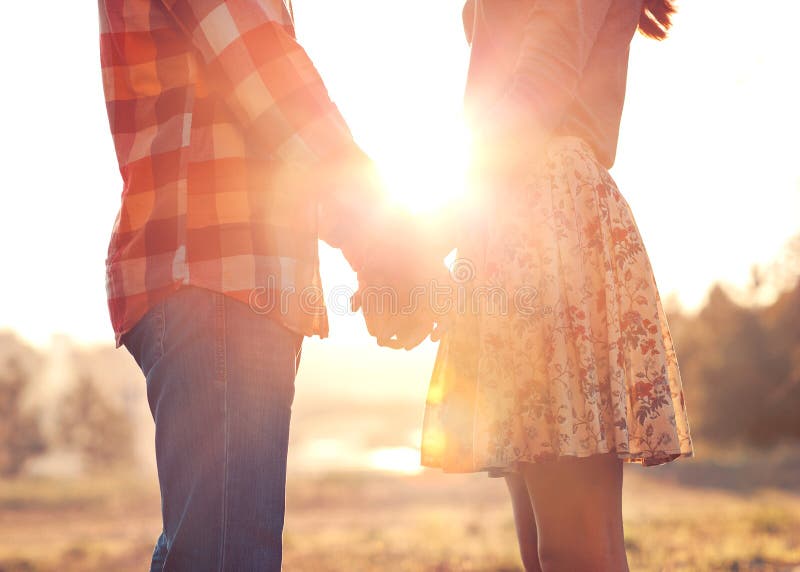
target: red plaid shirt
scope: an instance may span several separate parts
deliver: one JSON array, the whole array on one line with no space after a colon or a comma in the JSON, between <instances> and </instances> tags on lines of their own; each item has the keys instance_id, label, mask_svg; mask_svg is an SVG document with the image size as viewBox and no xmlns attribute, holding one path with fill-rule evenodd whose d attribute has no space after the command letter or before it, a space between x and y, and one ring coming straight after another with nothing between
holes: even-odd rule
<instances>
[{"instance_id":1,"label":"red plaid shirt","mask_svg":"<svg viewBox=\"0 0 800 572\"><path fill-rule=\"evenodd\" d=\"M336 190L306 184L321 166L363 157L307 54L295 40L290 0L100 0L102 72L108 115L123 181L122 204L114 226L106 262L108 303L118 347L122 337L154 304L184 285L194 285L231 295L304 335L327 335L327 322L318 269L317 236L339 247L351 242L335 231L360 225L350 217L355 211L345 205L364 202L357 189ZM354 246L344 252L352 260L360 257Z\"/></svg>"}]
</instances>

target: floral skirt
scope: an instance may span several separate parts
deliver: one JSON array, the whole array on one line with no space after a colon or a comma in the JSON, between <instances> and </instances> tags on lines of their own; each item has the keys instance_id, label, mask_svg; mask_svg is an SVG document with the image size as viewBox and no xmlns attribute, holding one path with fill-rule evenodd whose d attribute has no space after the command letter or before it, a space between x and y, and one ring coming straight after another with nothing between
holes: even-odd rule
<instances>
[{"instance_id":1,"label":"floral skirt","mask_svg":"<svg viewBox=\"0 0 800 572\"><path fill-rule=\"evenodd\" d=\"M623 461L654 465L694 455L677 359L651 267L631 211L606 169L598 163L590 147L578 137L558 137L549 144L541 162L513 184L495 185L481 218L482 223L465 235L452 273L457 288L453 322L441 341L429 390L423 430L422 464L452 472L488 471L494 475L516 471L518 463L532 463L613 452Z\"/></svg>"}]
</instances>

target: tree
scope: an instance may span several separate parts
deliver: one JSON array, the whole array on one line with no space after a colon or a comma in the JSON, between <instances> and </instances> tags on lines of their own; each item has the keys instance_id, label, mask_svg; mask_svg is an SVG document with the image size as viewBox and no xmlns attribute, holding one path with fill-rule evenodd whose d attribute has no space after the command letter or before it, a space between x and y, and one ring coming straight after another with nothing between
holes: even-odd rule
<instances>
[{"instance_id":1,"label":"tree","mask_svg":"<svg viewBox=\"0 0 800 572\"><path fill-rule=\"evenodd\" d=\"M46 443L42 434L38 412L23 407L23 400L31 379L14 358L7 360L5 371L0 376L0 475L4 477L17 476L22 471L27 460L46 451Z\"/></svg>"},{"instance_id":2,"label":"tree","mask_svg":"<svg viewBox=\"0 0 800 572\"><path fill-rule=\"evenodd\" d=\"M784 441L800 439L800 355L800 282L794 289L781 295L774 304L765 307L737 305L718 285L712 290L707 303L698 315L693 317L677 315L671 323L681 370L692 432L696 439L725 445L744 444L765 447Z\"/></svg>"},{"instance_id":3,"label":"tree","mask_svg":"<svg viewBox=\"0 0 800 572\"><path fill-rule=\"evenodd\" d=\"M59 440L63 445L80 453L87 469L94 470L108 470L132 462L134 457L133 431L130 421L124 412L116 408L106 400L89 376L82 376L64 398L58 416Z\"/></svg>"}]
</instances>

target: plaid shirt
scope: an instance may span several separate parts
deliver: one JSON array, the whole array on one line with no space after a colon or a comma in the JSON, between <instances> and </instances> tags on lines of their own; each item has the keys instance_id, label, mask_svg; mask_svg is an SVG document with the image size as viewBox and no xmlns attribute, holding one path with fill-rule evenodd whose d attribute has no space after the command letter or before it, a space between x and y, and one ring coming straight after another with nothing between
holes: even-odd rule
<instances>
[{"instance_id":1,"label":"plaid shirt","mask_svg":"<svg viewBox=\"0 0 800 572\"><path fill-rule=\"evenodd\" d=\"M358 209L374 200L373 188L359 188L358 184L329 188L313 175L329 164L367 164L304 49L295 40L290 0L100 0L101 64L109 120L123 182L122 200L111 238L106 265L108 303L118 348L123 335L156 303L185 284L203 287L237 298L303 335L327 335L327 321L318 268L317 237L341 247L352 264L361 256L358 245L343 229L359 228Z\"/></svg>"}]
</instances>

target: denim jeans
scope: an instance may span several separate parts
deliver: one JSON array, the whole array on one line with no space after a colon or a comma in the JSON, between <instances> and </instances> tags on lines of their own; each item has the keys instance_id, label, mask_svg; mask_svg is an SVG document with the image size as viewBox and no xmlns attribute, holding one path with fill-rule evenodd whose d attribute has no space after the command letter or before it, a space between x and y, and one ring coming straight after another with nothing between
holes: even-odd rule
<instances>
[{"instance_id":1,"label":"denim jeans","mask_svg":"<svg viewBox=\"0 0 800 572\"><path fill-rule=\"evenodd\" d=\"M155 424L156 457L161 493L163 528L154 551L150 572L268 572L281 570L287 451L295 379L303 337L251 309L247 305L217 292L186 286L153 307L121 340L146 376L147 397Z\"/></svg>"}]
</instances>

